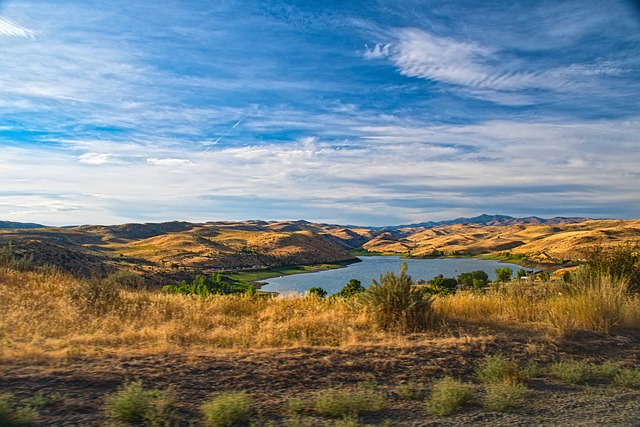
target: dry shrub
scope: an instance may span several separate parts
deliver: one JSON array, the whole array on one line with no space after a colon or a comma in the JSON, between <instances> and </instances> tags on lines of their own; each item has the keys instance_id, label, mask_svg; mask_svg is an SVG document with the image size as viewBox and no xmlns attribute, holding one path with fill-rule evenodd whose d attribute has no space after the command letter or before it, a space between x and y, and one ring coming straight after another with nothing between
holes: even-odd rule
<instances>
[{"instance_id":1,"label":"dry shrub","mask_svg":"<svg viewBox=\"0 0 640 427\"><path fill-rule=\"evenodd\" d=\"M624 279L613 280L610 275L594 275L586 268L580 268L575 273L570 284L565 284L558 294L549 299L547 307L548 321L563 333L568 333L573 330L580 329L608 333L615 327L622 324L625 307L632 300L628 292L628 282Z\"/></svg>"}]
</instances>

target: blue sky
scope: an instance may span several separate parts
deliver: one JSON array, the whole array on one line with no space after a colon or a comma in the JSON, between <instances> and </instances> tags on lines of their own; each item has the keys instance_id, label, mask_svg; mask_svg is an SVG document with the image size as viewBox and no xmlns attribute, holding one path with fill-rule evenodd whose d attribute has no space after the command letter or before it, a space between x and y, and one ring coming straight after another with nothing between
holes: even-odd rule
<instances>
[{"instance_id":1,"label":"blue sky","mask_svg":"<svg viewBox=\"0 0 640 427\"><path fill-rule=\"evenodd\" d=\"M355 1L183 0L153 1L0 0L0 219L58 225L186 220L299 219L342 224L387 225L496 213L515 215L638 218L640 210L640 8L631 1Z\"/></svg>"}]
</instances>

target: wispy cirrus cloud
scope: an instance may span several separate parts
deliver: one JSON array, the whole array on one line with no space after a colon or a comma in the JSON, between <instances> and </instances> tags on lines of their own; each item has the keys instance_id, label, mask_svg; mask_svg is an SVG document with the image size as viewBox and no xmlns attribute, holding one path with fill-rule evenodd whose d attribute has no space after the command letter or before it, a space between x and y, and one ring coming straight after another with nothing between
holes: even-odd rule
<instances>
[{"instance_id":1,"label":"wispy cirrus cloud","mask_svg":"<svg viewBox=\"0 0 640 427\"><path fill-rule=\"evenodd\" d=\"M0 16L0 36L7 36L14 37L29 38L33 39L38 34L36 31L26 28L11 20L5 17Z\"/></svg>"}]
</instances>

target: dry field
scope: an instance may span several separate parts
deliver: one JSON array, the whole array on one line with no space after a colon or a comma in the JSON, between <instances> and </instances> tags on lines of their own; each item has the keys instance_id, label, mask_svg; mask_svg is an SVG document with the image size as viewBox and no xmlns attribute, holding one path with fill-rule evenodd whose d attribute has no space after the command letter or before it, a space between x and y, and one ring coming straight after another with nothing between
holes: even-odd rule
<instances>
[{"instance_id":1,"label":"dry field","mask_svg":"<svg viewBox=\"0 0 640 427\"><path fill-rule=\"evenodd\" d=\"M105 410L105 396L116 391L125 381L141 380L150 388L171 388L176 398L174 425L202 425L200 406L212 392L243 390L253 399L251 425L319 426L378 425L416 426L439 425L578 425L636 425L640 419L637 389L615 385L614 380L597 377L577 384L566 384L550 374L554 361L579 361L599 366L608 361L619 369L640 367L640 298L626 290L624 281L580 279L583 286L573 287L551 282L517 282L495 288L485 293L465 292L434 298L429 316L430 328L417 334L381 327L369 307L358 299L322 299L314 297L190 296L106 286L98 280L78 280L53 269L22 272L3 267L0 272L0 393L13 394L17 407L27 405L40 395L39 425L113 425ZM522 370L534 361L540 371L525 378L528 396L525 403L509 411L488 410L485 404L490 387L478 382L475 371L487 355L505 355ZM331 388L359 395L357 390L367 390L385 401L378 411L357 413L359 417L333 418L320 412L319 403L293 413L288 400L310 402ZM443 416L431 414L424 402L438 379L449 376L468 382L476 397L454 415Z\"/></svg>"}]
</instances>

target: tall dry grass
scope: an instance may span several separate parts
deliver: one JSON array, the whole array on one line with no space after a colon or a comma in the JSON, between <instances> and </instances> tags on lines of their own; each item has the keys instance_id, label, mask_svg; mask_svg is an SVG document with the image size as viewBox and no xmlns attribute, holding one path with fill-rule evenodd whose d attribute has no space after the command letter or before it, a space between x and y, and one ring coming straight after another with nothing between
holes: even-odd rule
<instances>
[{"instance_id":1,"label":"tall dry grass","mask_svg":"<svg viewBox=\"0 0 640 427\"><path fill-rule=\"evenodd\" d=\"M0 269L0 335L0 353L36 351L82 351L108 349L156 349L160 350L190 346L230 348L253 347L276 347L298 345L323 345L334 346L383 339L386 335L375 326L367 313L357 307L355 302L341 299L329 300L299 297L283 298L235 296L212 296L207 298L162 293L153 291L103 288L104 282L77 280L57 272L18 272L8 269Z\"/></svg>"},{"instance_id":2,"label":"tall dry grass","mask_svg":"<svg viewBox=\"0 0 640 427\"><path fill-rule=\"evenodd\" d=\"M338 346L361 343L387 342L404 338L397 331L383 330L375 320L375 313L366 303L366 299L326 299L299 296L287 297L212 296L208 297L168 294L142 289L120 288L107 281L78 280L52 269L45 271L18 271L0 267L0 355L35 353L58 353L116 350L163 351L187 348L254 348L305 345ZM549 282L516 282L495 287L483 294L469 291L434 298L428 316L449 323L463 322L500 327L513 327L564 334L579 329L607 332L620 328L640 328L640 298L626 290L626 282L603 276L577 274L572 285Z\"/></svg>"},{"instance_id":3,"label":"tall dry grass","mask_svg":"<svg viewBox=\"0 0 640 427\"><path fill-rule=\"evenodd\" d=\"M437 298L433 304L436 316L447 321L458 321L481 324L516 326L565 334L578 330L586 330L607 333L618 327L627 328L640 328L640 300L637 294L629 292L627 280L621 279L613 279L607 275L597 275L582 267L574 274L572 283L518 281L493 287L484 294L471 291Z\"/></svg>"}]
</instances>

